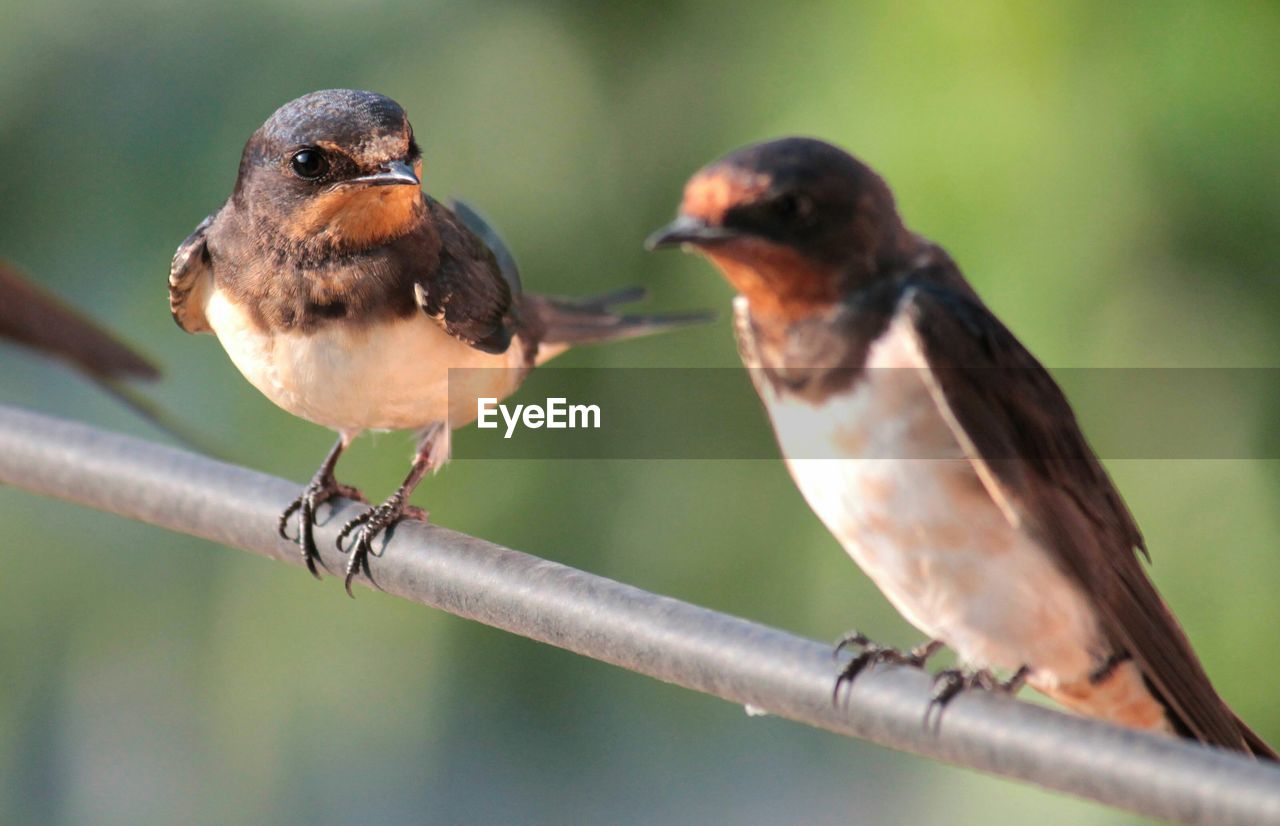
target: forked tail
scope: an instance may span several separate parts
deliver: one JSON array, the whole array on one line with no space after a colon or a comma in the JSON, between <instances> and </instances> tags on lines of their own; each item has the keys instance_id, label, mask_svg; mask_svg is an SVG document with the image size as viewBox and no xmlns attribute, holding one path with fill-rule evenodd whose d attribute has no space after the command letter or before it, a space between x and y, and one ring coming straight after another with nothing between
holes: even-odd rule
<instances>
[{"instance_id":1,"label":"forked tail","mask_svg":"<svg viewBox=\"0 0 1280 826\"><path fill-rule=\"evenodd\" d=\"M611 341L648 335L712 320L714 313L696 312L639 315L622 315L615 311L615 306L636 301L646 296L645 288L633 287L589 298L569 298L553 296L525 295L521 297L521 312L538 328L540 345L537 361L541 363L574 345Z\"/></svg>"}]
</instances>

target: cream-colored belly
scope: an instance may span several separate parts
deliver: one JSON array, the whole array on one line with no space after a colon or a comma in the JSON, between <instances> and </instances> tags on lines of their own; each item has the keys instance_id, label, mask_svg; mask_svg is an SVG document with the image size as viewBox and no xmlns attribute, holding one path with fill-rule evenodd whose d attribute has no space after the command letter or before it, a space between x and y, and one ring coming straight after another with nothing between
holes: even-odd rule
<instances>
[{"instance_id":1,"label":"cream-colored belly","mask_svg":"<svg viewBox=\"0 0 1280 826\"><path fill-rule=\"evenodd\" d=\"M846 550L908 620L931 637L943 640L965 661L976 666L1010 669L1031 665L1036 683L1048 686L1079 679L1097 667L1097 620L1082 591L1055 566L1047 552L1013 524L991 497L938 410L918 369L883 369L909 363L908 343L890 339L871 352L870 365L853 390L826 400L819 408L802 400L764 395L788 466L806 500Z\"/></svg>"},{"instance_id":2,"label":"cream-colored belly","mask_svg":"<svg viewBox=\"0 0 1280 826\"><path fill-rule=\"evenodd\" d=\"M455 429L475 419L477 396L505 397L520 385L523 347L516 340L504 354L486 354L451 337L424 315L380 324L328 324L309 334L263 331L219 290L213 290L205 308L207 320L235 365L250 382L278 406L299 417L339 431L415 429L446 420ZM452 389L449 369L455 369Z\"/></svg>"}]
</instances>

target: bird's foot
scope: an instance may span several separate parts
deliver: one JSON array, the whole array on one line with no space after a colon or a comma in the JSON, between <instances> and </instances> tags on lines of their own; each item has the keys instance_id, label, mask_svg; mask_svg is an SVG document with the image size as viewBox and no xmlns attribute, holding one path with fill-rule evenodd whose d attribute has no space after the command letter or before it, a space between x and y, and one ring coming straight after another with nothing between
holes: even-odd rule
<instances>
[{"instance_id":1,"label":"bird's foot","mask_svg":"<svg viewBox=\"0 0 1280 826\"><path fill-rule=\"evenodd\" d=\"M405 503L406 494L398 490L388 500L348 521L341 530L337 538L337 545L340 551L350 553L345 572L345 587L349 596L355 597L351 587L354 577L361 572L372 579L368 558L372 551L372 544L379 534L403 519L412 519L428 522L428 511ZM349 548L343 548L344 542L350 536L355 536Z\"/></svg>"},{"instance_id":2,"label":"bird's foot","mask_svg":"<svg viewBox=\"0 0 1280 826\"><path fill-rule=\"evenodd\" d=\"M941 717L947 705L963 692L976 689L1010 695L1015 694L1025 683L1030 671L1029 666L1022 666L1007 680L1003 681L989 669L964 669L960 668L946 669L937 673L934 678L933 694L925 714L924 723L927 729L932 719L935 725L940 724Z\"/></svg>"},{"instance_id":3,"label":"bird's foot","mask_svg":"<svg viewBox=\"0 0 1280 826\"><path fill-rule=\"evenodd\" d=\"M320 555L314 539L314 528L316 521L316 510L322 504L334 498L343 497L362 502L368 501L356 488L337 482L332 473L326 474L321 470L278 518L278 535L287 540L296 541L308 569L317 579L321 578L317 565L320 561ZM290 518L298 513L298 533L296 539L288 535L287 529Z\"/></svg>"},{"instance_id":4,"label":"bird's foot","mask_svg":"<svg viewBox=\"0 0 1280 826\"><path fill-rule=\"evenodd\" d=\"M845 648L857 647L862 650L846 664L837 678L832 695L833 703L838 703L841 689L852 684L856 677L868 667L883 663L921 667L944 644L938 640L929 640L905 652L899 649L875 643L857 630L844 636L835 646L833 656L838 656Z\"/></svg>"}]
</instances>

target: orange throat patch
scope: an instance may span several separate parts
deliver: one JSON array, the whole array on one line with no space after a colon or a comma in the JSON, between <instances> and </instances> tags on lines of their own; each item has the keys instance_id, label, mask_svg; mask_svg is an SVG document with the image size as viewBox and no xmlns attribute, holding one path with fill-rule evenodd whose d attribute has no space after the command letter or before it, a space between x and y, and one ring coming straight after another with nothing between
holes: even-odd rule
<instances>
[{"instance_id":1,"label":"orange throat patch","mask_svg":"<svg viewBox=\"0 0 1280 826\"><path fill-rule=\"evenodd\" d=\"M421 189L410 186L370 186L348 189L337 189L317 195L305 209L299 212L289 227L290 235L299 241L321 238L345 247L364 247L377 245L406 234L416 226L423 209Z\"/></svg>"},{"instance_id":2,"label":"orange throat patch","mask_svg":"<svg viewBox=\"0 0 1280 826\"><path fill-rule=\"evenodd\" d=\"M706 248L701 250L722 272L731 285L746 298L754 314L789 321L812 315L823 310L839 298L839 277L834 268L819 264L788 248L758 239L740 239Z\"/></svg>"}]
</instances>

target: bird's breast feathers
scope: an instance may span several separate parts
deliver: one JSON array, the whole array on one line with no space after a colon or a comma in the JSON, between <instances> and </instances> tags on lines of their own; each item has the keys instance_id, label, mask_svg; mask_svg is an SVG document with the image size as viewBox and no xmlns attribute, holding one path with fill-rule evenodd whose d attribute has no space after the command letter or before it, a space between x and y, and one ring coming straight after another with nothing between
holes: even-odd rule
<instances>
[{"instance_id":1,"label":"bird's breast feathers","mask_svg":"<svg viewBox=\"0 0 1280 826\"><path fill-rule=\"evenodd\" d=\"M899 316L869 348L865 367L849 387L816 402L761 383L761 390L789 468L805 498L841 544L904 616L926 633L944 640L972 664L1011 669L1030 664L1048 679L1073 679L1091 672L1098 635L1095 616L1081 590L1055 566L1047 552L1013 524L992 499L929 392L925 363L908 320Z\"/></svg>"},{"instance_id":2,"label":"bird's breast feathers","mask_svg":"<svg viewBox=\"0 0 1280 826\"><path fill-rule=\"evenodd\" d=\"M362 323L347 320L324 324L308 332L263 330L247 311L221 290L213 289L204 308L207 319L234 364L249 381L278 406L299 417L339 431L414 429L445 420L458 427L475 418L475 395L506 396L518 386L523 366L523 348L517 340L504 354L486 354L445 333L437 324L422 315ZM454 373L454 394L451 402L449 369L467 369L468 373Z\"/></svg>"}]
</instances>

